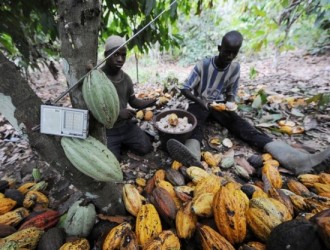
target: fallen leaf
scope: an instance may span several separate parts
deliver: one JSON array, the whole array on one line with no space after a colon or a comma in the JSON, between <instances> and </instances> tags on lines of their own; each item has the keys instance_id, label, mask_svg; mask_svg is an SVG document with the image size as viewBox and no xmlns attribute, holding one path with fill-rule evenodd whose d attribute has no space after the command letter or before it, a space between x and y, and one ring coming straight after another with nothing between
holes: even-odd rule
<instances>
[{"instance_id":1,"label":"fallen leaf","mask_svg":"<svg viewBox=\"0 0 330 250\"><path fill-rule=\"evenodd\" d=\"M306 131L308 131L312 129L315 129L318 125L318 123L316 119L311 116L306 116L303 121L303 124Z\"/></svg>"}]
</instances>

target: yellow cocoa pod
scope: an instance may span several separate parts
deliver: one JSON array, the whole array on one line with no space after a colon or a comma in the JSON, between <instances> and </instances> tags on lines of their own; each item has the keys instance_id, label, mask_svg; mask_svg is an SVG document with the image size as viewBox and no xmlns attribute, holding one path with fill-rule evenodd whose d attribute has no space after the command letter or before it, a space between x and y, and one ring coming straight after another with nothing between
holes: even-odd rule
<instances>
[{"instance_id":1,"label":"yellow cocoa pod","mask_svg":"<svg viewBox=\"0 0 330 250\"><path fill-rule=\"evenodd\" d=\"M225 237L231 244L235 244L240 243L245 239L247 226L246 217L246 212L248 208L249 200L245 193L239 189L238 190L235 183L229 183L224 186L215 194L213 202L213 208L214 218L218 229L221 235Z\"/></svg>"},{"instance_id":2,"label":"yellow cocoa pod","mask_svg":"<svg viewBox=\"0 0 330 250\"><path fill-rule=\"evenodd\" d=\"M280 132L290 135L293 134L293 127L285 125L284 126L280 126L279 131L280 129Z\"/></svg>"},{"instance_id":3,"label":"yellow cocoa pod","mask_svg":"<svg viewBox=\"0 0 330 250\"><path fill-rule=\"evenodd\" d=\"M269 164L268 165L264 165L262 168L262 179L264 183L264 191L266 191L267 192L271 187L278 188L278 189L282 187L283 181L282 182L282 177L277 167Z\"/></svg>"},{"instance_id":4,"label":"yellow cocoa pod","mask_svg":"<svg viewBox=\"0 0 330 250\"><path fill-rule=\"evenodd\" d=\"M208 172L203 169L202 169L198 167L192 166L188 168L187 168L186 172L194 184L196 184L201 180L206 177L210 175Z\"/></svg>"},{"instance_id":5,"label":"yellow cocoa pod","mask_svg":"<svg viewBox=\"0 0 330 250\"><path fill-rule=\"evenodd\" d=\"M47 208L49 204L49 200L47 196L44 194L38 191L30 190L32 191L28 191L23 201L23 206L26 208L31 208L38 204L46 208Z\"/></svg>"},{"instance_id":6,"label":"yellow cocoa pod","mask_svg":"<svg viewBox=\"0 0 330 250\"><path fill-rule=\"evenodd\" d=\"M110 250L119 249L121 242L124 237L127 230L131 230L133 228L132 227L128 222L124 222L120 224L111 229L109 232L106 236L103 243L102 250Z\"/></svg>"},{"instance_id":7,"label":"yellow cocoa pod","mask_svg":"<svg viewBox=\"0 0 330 250\"><path fill-rule=\"evenodd\" d=\"M246 244L248 248L246 249L257 250L266 250L266 245L260 242L255 241L251 241L245 244L245 246Z\"/></svg>"},{"instance_id":8,"label":"yellow cocoa pod","mask_svg":"<svg viewBox=\"0 0 330 250\"><path fill-rule=\"evenodd\" d=\"M293 194L289 196L294 208L294 211L297 213L303 212L307 212L308 210L307 204L306 203L304 197L303 197L299 195Z\"/></svg>"},{"instance_id":9,"label":"yellow cocoa pod","mask_svg":"<svg viewBox=\"0 0 330 250\"><path fill-rule=\"evenodd\" d=\"M213 193L203 193L193 199L192 208L193 212L198 216L203 217L211 217L213 214L212 206L214 195Z\"/></svg>"},{"instance_id":10,"label":"yellow cocoa pod","mask_svg":"<svg viewBox=\"0 0 330 250\"><path fill-rule=\"evenodd\" d=\"M0 198L0 215L4 214L8 212L14 208L16 206L17 202L14 200L10 198Z\"/></svg>"},{"instance_id":11,"label":"yellow cocoa pod","mask_svg":"<svg viewBox=\"0 0 330 250\"><path fill-rule=\"evenodd\" d=\"M203 152L202 153L202 158L208 165L212 167L216 167L218 163L219 163L211 152L205 151Z\"/></svg>"},{"instance_id":12,"label":"yellow cocoa pod","mask_svg":"<svg viewBox=\"0 0 330 250\"><path fill-rule=\"evenodd\" d=\"M146 204L141 206L141 208L136 218L136 224L135 231L138 242L140 245L144 245L148 241L153 238L159 235L162 231L162 226L160 218L158 213L153 204Z\"/></svg>"},{"instance_id":13,"label":"yellow cocoa pod","mask_svg":"<svg viewBox=\"0 0 330 250\"><path fill-rule=\"evenodd\" d=\"M90 248L90 246L88 240L84 238L80 238L80 239L75 240L71 242L68 242L62 245L59 250L89 250Z\"/></svg>"},{"instance_id":14,"label":"yellow cocoa pod","mask_svg":"<svg viewBox=\"0 0 330 250\"><path fill-rule=\"evenodd\" d=\"M8 242L13 241L17 243L18 249L35 249L44 231L36 227L28 227L30 228L23 229L16 232L0 240L0 248L1 250L4 243Z\"/></svg>"},{"instance_id":15,"label":"yellow cocoa pod","mask_svg":"<svg viewBox=\"0 0 330 250\"><path fill-rule=\"evenodd\" d=\"M171 168L176 169L174 170L179 170L180 167L183 166L182 163L181 163L177 161L173 161L172 166L171 164Z\"/></svg>"},{"instance_id":16,"label":"yellow cocoa pod","mask_svg":"<svg viewBox=\"0 0 330 250\"><path fill-rule=\"evenodd\" d=\"M278 225L285 221L291 220L292 217L289 211L284 204L274 199L270 198L255 198L250 200L250 204L248 209L246 215L247 222L249 226L254 233L260 240L265 241L267 240L272 230Z\"/></svg>"},{"instance_id":17,"label":"yellow cocoa pod","mask_svg":"<svg viewBox=\"0 0 330 250\"><path fill-rule=\"evenodd\" d=\"M176 249L180 249L181 247L180 242L177 236L170 230L164 230L155 238L150 240L143 246L143 250L159 250Z\"/></svg>"},{"instance_id":18,"label":"yellow cocoa pod","mask_svg":"<svg viewBox=\"0 0 330 250\"><path fill-rule=\"evenodd\" d=\"M317 193L319 193L330 192L330 184L318 183L314 183L314 188L316 189Z\"/></svg>"},{"instance_id":19,"label":"yellow cocoa pod","mask_svg":"<svg viewBox=\"0 0 330 250\"><path fill-rule=\"evenodd\" d=\"M304 200L309 209L310 212L315 213L315 214L327 209L329 209L330 205L330 198L328 202L323 201L318 198L312 197L308 198L305 198Z\"/></svg>"},{"instance_id":20,"label":"yellow cocoa pod","mask_svg":"<svg viewBox=\"0 0 330 250\"><path fill-rule=\"evenodd\" d=\"M273 159L272 155L268 153L264 153L263 155L262 153L262 158L264 162L268 160L269 160Z\"/></svg>"},{"instance_id":21,"label":"yellow cocoa pod","mask_svg":"<svg viewBox=\"0 0 330 250\"><path fill-rule=\"evenodd\" d=\"M158 105L162 106L163 105L167 104L168 103L170 99L164 96L162 96L158 98Z\"/></svg>"},{"instance_id":22,"label":"yellow cocoa pod","mask_svg":"<svg viewBox=\"0 0 330 250\"><path fill-rule=\"evenodd\" d=\"M256 190L257 191L253 192L252 198L258 198L262 197L267 198L269 197L267 193L266 193L262 190L261 189L259 190L260 189Z\"/></svg>"},{"instance_id":23,"label":"yellow cocoa pod","mask_svg":"<svg viewBox=\"0 0 330 250\"><path fill-rule=\"evenodd\" d=\"M165 170L161 169L160 169L156 171L154 175L155 182L156 184L160 181L165 180L166 173Z\"/></svg>"},{"instance_id":24,"label":"yellow cocoa pod","mask_svg":"<svg viewBox=\"0 0 330 250\"><path fill-rule=\"evenodd\" d=\"M264 160L263 165L267 165L267 164L271 165L275 167L279 167L279 165L280 165L278 161L273 159L270 159L265 161Z\"/></svg>"},{"instance_id":25,"label":"yellow cocoa pod","mask_svg":"<svg viewBox=\"0 0 330 250\"><path fill-rule=\"evenodd\" d=\"M300 195L304 197L307 197L311 195L311 194L307 187L300 182L293 179L289 179L287 182L287 185L290 191L294 192L295 194Z\"/></svg>"},{"instance_id":26,"label":"yellow cocoa pod","mask_svg":"<svg viewBox=\"0 0 330 250\"><path fill-rule=\"evenodd\" d=\"M161 241L162 242L161 249L180 249L181 246L179 238L170 230L163 230L158 236L158 237Z\"/></svg>"},{"instance_id":27,"label":"yellow cocoa pod","mask_svg":"<svg viewBox=\"0 0 330 250\"><path fill-rule=\"evenodd\" d=\"M200 180L196 185L194 189L194 197L198 197L201 194L206 193L210 193L214 194L220 189L221 185L222 177L211 174L210 175Z\"/></svg>"},{"instance_id":28,"label":"yellow cocoa pod","mask_svg":"<svg viewBox=\"0 0 330 250\"><path fill-rule=\"evenodd\" d=\"M0 215L0 224L3 224L11 226L15 226L25 218L29 215L29 211L25 208L23 207L18 208L14 209L16 210L10 211L2 215Z\"/></svg>"},{"instance_id":29,"label":"yellow cocoa pod","mask_svg":"<svg viewBox=\"0 0 330 250\"><path fill-rule=\"evenodd\" d=\"M233 250L235 249L232 245L228 240L213 229L210 227L206 225L200 225L197 230L201 240L201 244L203 249L216 249L229 250Z\"/></svg>"},{"instance_id":30,"label":"yellow cocoa pod","mask_svg":"<svg viewBox=\"0 0 330 250\"><path fill-rule=\"evenodd\" d=\"M136 184L142 187L145 187L146 185L146 180L142 178L138 177L135 181Z\"/></svg>"},{"instance_id":31,"label":"yellow cocoa pod","mask_svg":"<svg viewBox=\"0 0 330 250\"><path fill-rule=\"evenodd\" d=\"M196 229L197 222L197 218L196 214L192 211L192 202L188 202L182 207L177 212L175 221L177 234L179 238L185 238L183 239L189 238L193 235Z\"/></svg>"},{"instance_id":32,"label":"yellow cocoa pod","mask_svg":"<svg viewBox=\"0 0 330 250\"><path fill-rule=\"evenodd\" d=\"M16 189L19 191L23 194L25 195L29 190L30 192L30 189L37 183L35 182L27 182L23 184L19 187Z\"/></svg>"},{"instance_id":33,"label":"yellow cocoa pod","mask_svg":"<svg viewBox=\"0 0 330 250\"><path fill-rule=\"evenodd\" d=\"M137 215L142 205L142 201L140 197L140 193L139 192L135 186L131 184L124 184L123 189L123 200L126 210L131 214L135 216Z\"/></svg>"},{"instance_id":34,"label":"yellow cocoa pod","mask_svg":"<svg viewBox=\"0 0 330 250\"><path fill-rule=\"evenodd\" d=\"M320 177L319 175L311 174L302 174L298 176L297 179L303 184L307 187L310 188L308 187L313 187L314 185L314 183L320 182Z\"/></svg>"},{"instance_id":35,"label":"yellow cocoa pod","mask_svg":"<svg viewBox=\"0 0 330 250\"><path fill-rule=\"evenodd\" d=\"M326 173L320 173L319 176L319 180L320 178L319 182L325 184L330 184L330 174Z\"/></svg>"},{"instance_id":36,"label":"yellow cocoa pod","mask_svg":"<svg viewBox=\"0 0 330 250\"><path fill-rule=\"evenodd\" d=\"M144 114L143 110L139 110L136 114L136 118L140 120L142 120L144 118Z\"/></svg>"},{"instance_id":37,"label":"yellow cocoa pod","mask_svg":"<svg viewBox=\"0 0 330 250\"><path fill-rule=\"evenodd\" d=\"M280 189L276 189L273 187L268 191L269 197L275 199L279 201L286 206L292 216L294 215L294 209L293 205L289 196L283 192L284 191ZM255 198L254 196L253 198Z\"/></svg>"},{"instance_id":38,"label":"yellow cocoa pod","mask_svg":"<svg viewBox=\"0 0 330 250\"><path fill-rule=\"evenodd\" d=\"M318 193L318 195L323 197L330 198L330 192L320 192L322 193Z\"/></svg>"}]
</instances>

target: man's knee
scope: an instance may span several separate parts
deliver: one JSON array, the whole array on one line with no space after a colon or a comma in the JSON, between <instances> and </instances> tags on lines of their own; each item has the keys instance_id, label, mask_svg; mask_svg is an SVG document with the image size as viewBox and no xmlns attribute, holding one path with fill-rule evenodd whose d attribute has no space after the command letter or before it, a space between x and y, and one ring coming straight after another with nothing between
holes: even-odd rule
<instances>
[{"instance_id":1,"label":"man's knee","mask_svg":"<svg viewBox=\"0 0 330 250\"><path fill-rule=\"evenodd\" d=\"M133 150L142 155L144 155L151 152L153 148L151 142L147 140L146 141L140 144L140 146L136 147L133 148Z\"/></svg>"}]
</instances>

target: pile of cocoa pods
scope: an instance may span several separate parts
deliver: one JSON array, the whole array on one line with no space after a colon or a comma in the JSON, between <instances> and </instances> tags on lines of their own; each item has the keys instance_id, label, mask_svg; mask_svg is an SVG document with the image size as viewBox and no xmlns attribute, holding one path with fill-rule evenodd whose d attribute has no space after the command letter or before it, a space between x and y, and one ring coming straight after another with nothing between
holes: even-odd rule
<instances>
[{"instance_id":1,"label":"pile of cocoa pods","mask_svg":"<svg viewBox=\"0 0 330 250\"><path fill-rule=\"evenodd\" d=\"M202 162L203 168L195 166L185 166L174 160L169 168L157 170L150 179L137 178L134 182L123 184L122 200L127 211L127 216L105 215L99 213L92 202L84 198L73 203L66 213L62 214L50 208L46 190L47 185L46 181L30 182L16 185L15 180L9 178L0 180L0 249L34 249L47 250L58 249L62 250L117 249L227 249L254 250L271 249L330 249L330 173L292 175L283 175L279 170L279 163L268 154L261 155L259 167L242 167L232 158L224 157L208 152L202 152ZM229 173L228 168L235 168L235 174Z\"/></svg>"}]
</instances>

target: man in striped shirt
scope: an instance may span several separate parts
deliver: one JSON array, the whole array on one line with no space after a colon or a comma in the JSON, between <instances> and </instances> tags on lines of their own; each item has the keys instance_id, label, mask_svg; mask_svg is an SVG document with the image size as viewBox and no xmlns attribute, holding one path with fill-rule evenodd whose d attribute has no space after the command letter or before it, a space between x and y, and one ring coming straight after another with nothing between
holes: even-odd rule
<instances>
[{"instance_id":1,"label":"man in striped shirt","mask_svg":"<svg viewBox=\"0 0 330 250\"><path fill-rule=\"evenodd\" d=\"M297 150L282 141L276 141L264 133L258 130L247 121L234 112L235 104L235 97L239 86L240 70L240 66L238 62L233 62L241 47L243 40L242 35L237 31L229 31L222 39L221 43L218 47L219 55L206 59L196 64L185 83L181 91L184 96L191 101L188 111L195 115L197 119L197 125L189 142L187 147L179 142L172 139L167 142L167 147L168 151L174 160L178 160L187 165L195 164L200 160L200 156L196 152L200 151L200 141L203 139L206 119L212 118L236 137L255 147L261 151L265 151L269 153L280 162L282 166L292 171L297 174L317 170L330 170L330 147L320 153L311 155ZM227 110L220 111L214 110L210 104L216 102L221 102L225 103ZM195 153L190 150L193 148Z\"/></svg>"}]
</instances>

